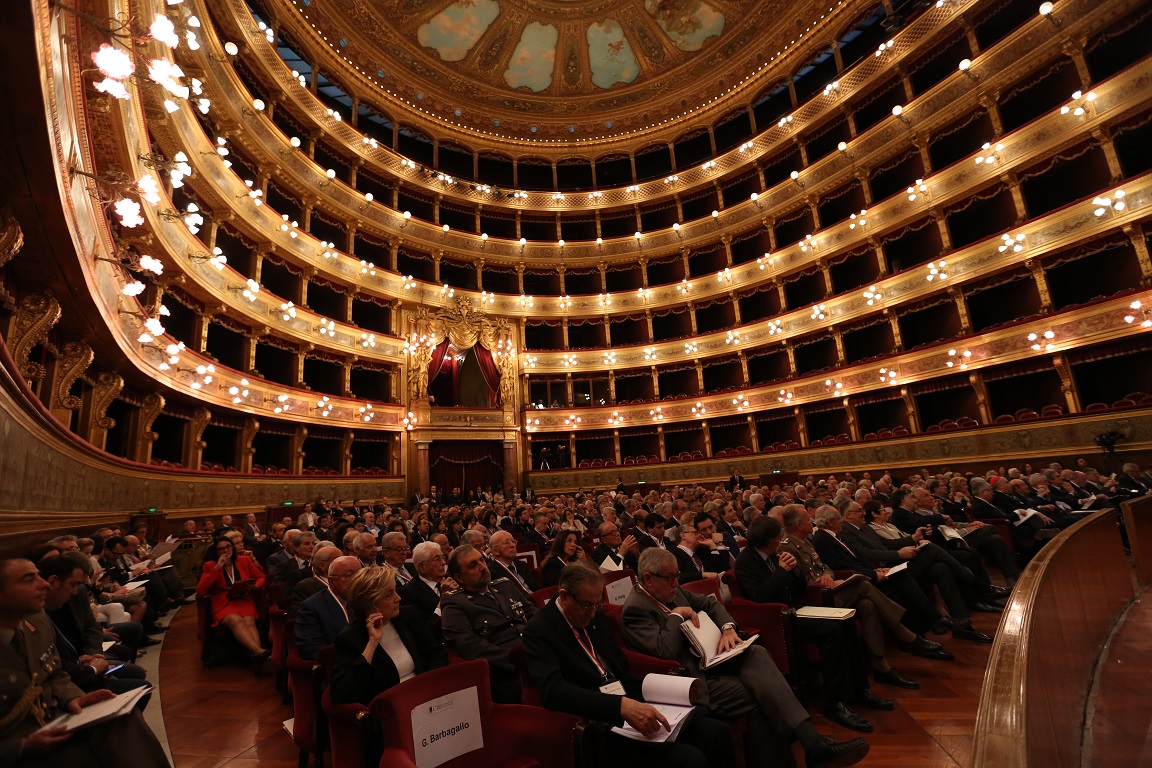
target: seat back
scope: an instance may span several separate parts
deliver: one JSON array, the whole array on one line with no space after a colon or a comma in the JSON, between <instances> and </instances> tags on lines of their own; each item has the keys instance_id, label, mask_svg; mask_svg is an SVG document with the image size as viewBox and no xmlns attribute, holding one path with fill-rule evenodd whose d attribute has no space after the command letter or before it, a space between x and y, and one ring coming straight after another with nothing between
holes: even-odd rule
<instances>
[{"instance_id":1,"label":"seat back","mask_svg":"<svg viewBox=\"0 0 1152 768\"><path fill-rule=\"evenodd\" d=\"M317 662L303 659L297 651L294 639L295 618L285 622L284 629L285 661L287 665L289 686L292 693L293 721L292 726L292 738L298 749L307 754L317 754L319 750L317 711L318 700L317 693L317 679L323 671Z\"/></svg>"},{"instance_id":2,"label":"seat back","mask_svg":"<svg viewBox=\"0 0 1152 768\"><path fill-rule=\"evenodd\" d=\"M711 579L702 579L699 580L680 584L680 587L686 591L704 595L713 595L718 601L723 602L722 598L722 594L716 581Z\"/></svg>"},{"instance_id":3,"label":"seat back","mask_svg":"<svg viewBox=\"0 0 1152 768\"><path fill-rule=\"evenodd\" d=\"M331 690L327 682L330 678L335 656L333 646L326 646L318 652L316 661L321 667L324 684L320 701L328 729L332 768L363 768L365 761L365 735L372 722L367 708L359 704L337 704L331 700Z\"/></svg>"},{"instance_id":4,"label":"seat back","mask_svg":"<svg viewBox=\"0 0 1152 768\"><path fill-rule=\"evenodd\" d=\"M544 587L528 595L530 599L537 609L541 609L558 593L559 586L552 586L548 587Z\"/></svg>"},{"instance_id":5,"label":"seat back","mask_svg":"<svg viewBox=\"0 0 1152 768\"><path fill-rule=\"evenodd\" d=\"M630 569L622 569L617 571L605 572L604 577L604 589L603 598L604 602L616 605L622 605L636 582L635 573Z\"/></svg>"}]
</instances>

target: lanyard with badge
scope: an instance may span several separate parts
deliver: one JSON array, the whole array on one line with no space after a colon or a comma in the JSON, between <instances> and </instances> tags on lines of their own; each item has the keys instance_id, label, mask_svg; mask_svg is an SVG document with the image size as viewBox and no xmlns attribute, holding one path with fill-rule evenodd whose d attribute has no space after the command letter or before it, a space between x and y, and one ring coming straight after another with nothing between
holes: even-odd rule
<instances>
[{"instance_id":1,"label":"lanyard with badge","mask_svg":"<svg viewBox=\"0 0 1152 768\"><path fill-rule=\"evenodd\" d=\"M570 625L573 634L581 648L596 667L602 680L606 681L598 687L601 693L624 696L626 692L621 682L613 678L599 658L592 643L585 630L579 630L575 627Z\"/></svg>"}]
</instances>

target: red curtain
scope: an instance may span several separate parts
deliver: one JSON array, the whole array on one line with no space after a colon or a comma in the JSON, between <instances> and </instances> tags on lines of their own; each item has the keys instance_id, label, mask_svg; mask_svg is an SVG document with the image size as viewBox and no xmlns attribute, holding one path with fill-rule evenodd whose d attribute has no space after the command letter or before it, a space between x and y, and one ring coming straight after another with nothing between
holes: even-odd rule
<instances>
[{"instance_id":1,"label":"red curtain","mask_svg":"<svg viewBox=\"0 0 1152 768\"><path fill-rule=\"evenodd\" d=\"M476 343L472 349L489 390L489 398L490 404L500 405L500 373L490 352L482 344Z\"/></svg>"},{"instance_id":2,"label":"red curtain","mask_svg":"<svg viewBox=\"0 0 1152 768\"><path fill-rule=\"evenodd\" d=\"M447 492L456 486L465 491L473 489L477 486L503 488L503 445L497 441L434 441L429 448L430 483Z\"/></svg>"},{"instance_id":3,"label":"red curtain","mask_svg":"<svg viewBox=\"0 0 1152 768\"><path fill-rule=\"evenodd\" d=\"M443 365L449 349L449 341L446 337L441 343L434 348L431 361L429 367L428 381L431 382L435 380L439 374Z\"/></svg>"}]
</instances>

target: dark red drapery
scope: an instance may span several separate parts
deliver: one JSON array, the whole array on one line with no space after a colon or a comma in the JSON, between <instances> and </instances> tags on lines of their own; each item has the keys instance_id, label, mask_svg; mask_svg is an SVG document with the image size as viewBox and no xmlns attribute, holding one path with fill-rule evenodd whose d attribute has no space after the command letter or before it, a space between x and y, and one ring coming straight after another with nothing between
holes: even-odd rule
<instances>
[{"instance_id":1,"label":"dark red drapery","mask_svg":"<svg viewBox=\"0 0 1152 768\"><path fill-rule=\"evenodd\" d=\"M431 382L436 379L440 372L449 349L449 341L446 337L442 342L435 347L433 351L428 374L428 381Z\"/></svg>"},{"instance_id":2,"label":"dark red drapery","mask_svg":"<svg viewBox=\"0 0 1152 768\"><path fill-rule=\"evenodd\" d=\"M499 404L500 382L500 373L490 352L482 344L476 343L472 349L489 390L489 404Z\"/></svg>"},{"instance_id":3,"label":"dark red drapery","mask_svg":"<svg viewBox=\"0 0 1152 768\"><path fill-rule=\"evenodd\" d=\"M499 441L434 441L431 445L429 451L430 483L444 490L458 487L466 491L480 485L484 487L492 486L498 488L503 487L503 447Z\"/></svg>"}]
</instances>

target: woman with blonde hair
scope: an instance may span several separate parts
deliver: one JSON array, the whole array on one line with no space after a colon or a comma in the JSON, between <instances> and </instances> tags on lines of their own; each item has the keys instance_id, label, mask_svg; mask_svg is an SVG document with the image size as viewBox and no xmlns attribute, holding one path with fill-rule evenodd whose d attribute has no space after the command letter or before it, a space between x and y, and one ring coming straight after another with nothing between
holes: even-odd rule
<instances>
[{"instance_id":1,"label":"woman with blonde hair","mask_svg":"<svg viewBox=\"0 0 1152 768\"><path fill-rule=\"evenodd\" d=\"M447 664L447 657L442 643L436 639L415 608L401 605L393 570L382 566L372 566L356 572L348 587L349 624L335 639L335 663L332 674L332 699L338 703L358 703L367 706L376 695L418 674Z\"/></svg>"}]
</instances>

